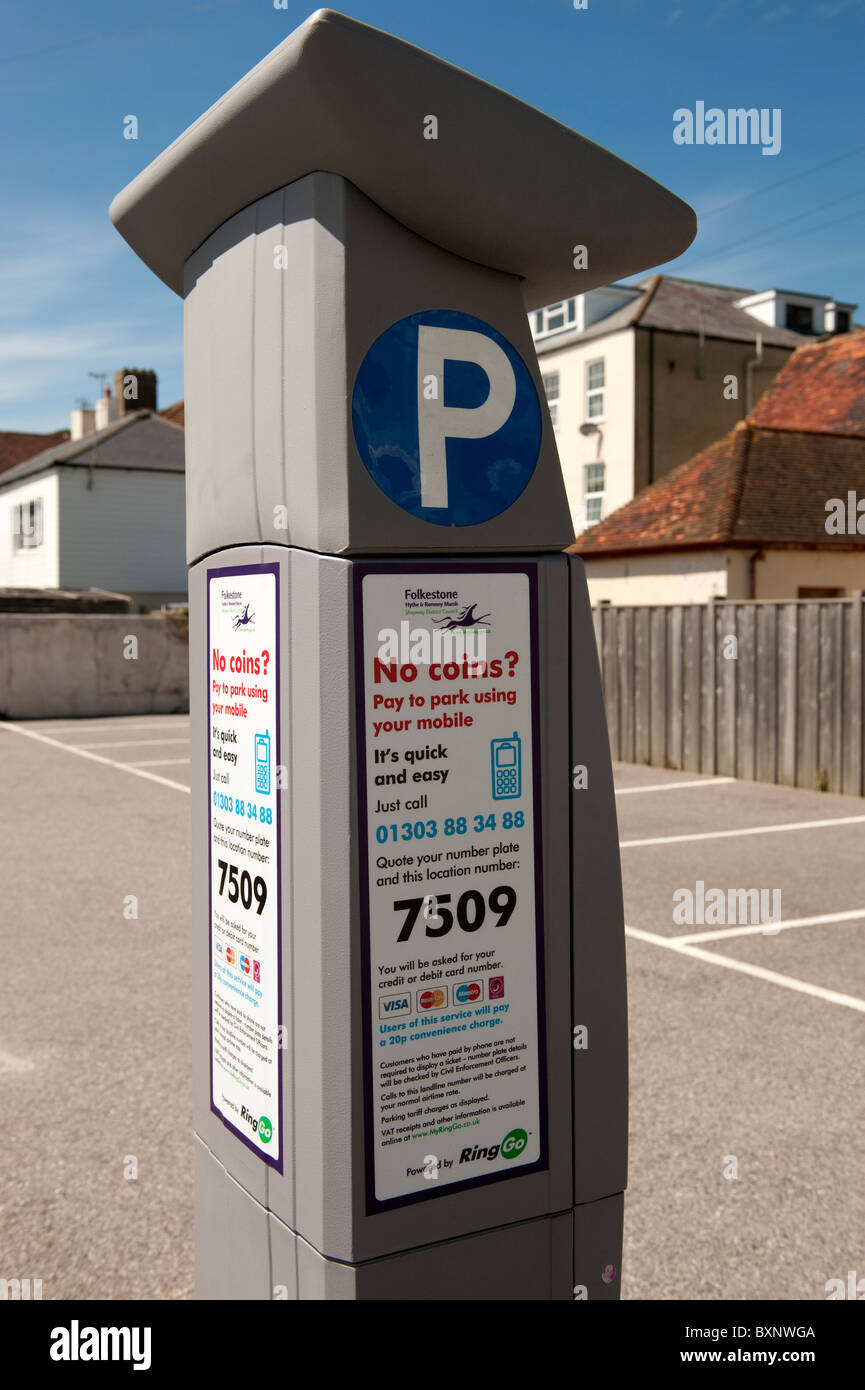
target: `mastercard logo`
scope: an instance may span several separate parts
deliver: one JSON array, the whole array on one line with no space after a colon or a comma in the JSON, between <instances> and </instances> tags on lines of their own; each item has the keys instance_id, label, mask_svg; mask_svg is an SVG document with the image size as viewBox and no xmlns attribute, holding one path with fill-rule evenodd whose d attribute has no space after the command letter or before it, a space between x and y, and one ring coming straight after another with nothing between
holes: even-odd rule
<instances>
[{"instance_id":1,"label":"mastercard logo","mask_svg":"<svg viewBox=\"0 0 865 1390\"><path fill-rule=\"evenodd\" d=\"M446 1004L446 991L442 989L425 990L419 994L418 1001L420 1009L430 1009L442 1007Z\"/></svg>"},{"instance_id":2,"label":"mastercard logo","mask_svg":"<svg viewBox=\"0 0 865 1390\"><path fill-rule=\"evenodd\" d=\"M236 956L235 951L230 947L226 947L226 959L229 965L235 965Z\"/></svg>"}]
</instances>

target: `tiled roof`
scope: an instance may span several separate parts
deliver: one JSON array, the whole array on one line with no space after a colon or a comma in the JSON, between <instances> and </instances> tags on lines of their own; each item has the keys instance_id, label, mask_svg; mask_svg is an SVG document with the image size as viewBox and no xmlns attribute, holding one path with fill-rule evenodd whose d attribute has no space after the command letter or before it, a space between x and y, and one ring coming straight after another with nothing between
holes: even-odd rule
<instances>
[{"instance_id":1,"label":"tiled roof","mask_svg":"<svg viewBox=\"0 0 865 1390\"><path fill-rule=\"evenodd\" d=\"M674 332L697 334L702 330L709 337L753 342L758 332L762 335L764 345L799 347L806 340L803 335L763 323L745 310L735 307L728 296L710 286L701 287L672 277L658 276L658 284L635 319L639 326Z\"/></svg>"},{"instance_id":2,"label":"tiled roof","mask_svg":"<svg viewBox=\"0 0 865 1390\"><path fill-rule=\"evenodd\" d=\"M837 335L829 340L802 347L790 358L776 378L770 390L760 399L750 417L754 424L774 429L801 430L812 433L846 435L865 439L865 332Z\"/></svg>"},{"instance_id":3,"label":"tiled roof","mask_svg":"<svg viewBox=\"0 0 865 1390\"><path fill-rule=\"evenodd\" d=\"M736 308L730 296L749 292L656 274L640 284L641 294L583 331L571 330L541 338L534 344L539 355L573 343L590 340L627 327L640 327L697 335L701 331L708 337L751 343L761 334L764 345L796 348L813 340L808 336L765 324L743 309Z\"/></svg>"},{"instance_id":4,"label":"tiled roof","mask_svg":"<svg viewBox=\"0 0 865 1390\"><path fill-rule=\"evenodd\" d=\"M1 431L0 436L0 474L52 446L61 444L68 439L68 431L60 431L44 434Z\"/></svg>"},{"instance_id":5,"label":"tiled roof","mask_svg":"<svg viewBox=\"0 0 865 1390\"><path fill-rule=\"evenodd\" d=\"M628 553L714 546L818 547L845 548L844 540L826 533L826 502L854 490L865 497L865 333L846 335L800 349L785 366L748 420L739 423L731 432L642 491L633 500L579 536L571 550L579 554ZM849 548L863 547L857 537L850 537Z\"/></svg>"},{"instance_id":6,"label":"tiled roof","mask_svg":"<svg viewBox=\"0 0 865 1390\"><path fill-rule=\"evenodd\" d=\"M125 414L101 430L76 440L64 440L0 474L0 486L37 474L55 465L155 471L184 472L184 431L152 411L141 410Z\"/></svg>"},{"instance_id":7,"label":"tiled roof","mask_svg":"<svg viewBox=\"0 0 865 1390\"><path fill-rule=\"evenodd\" d=\"M735 513L735 502L748 449L749 434L746 428L738 427L725 437L641 491L634 499L583 533L571 549L580 554L624 550L641 550L719 543L730 537Z\"/></svg>"},{"instance_id":8,"label":"tiled roof","mask_svg":"<svg viewBox=\"0 0 865 1390\"><path fill-rule=\"evenodd\" d=\"M185 427L185 401L182 399L169 407L162 410L159 413L161 417L181 427Z\"/></svg>"}]
</instances>

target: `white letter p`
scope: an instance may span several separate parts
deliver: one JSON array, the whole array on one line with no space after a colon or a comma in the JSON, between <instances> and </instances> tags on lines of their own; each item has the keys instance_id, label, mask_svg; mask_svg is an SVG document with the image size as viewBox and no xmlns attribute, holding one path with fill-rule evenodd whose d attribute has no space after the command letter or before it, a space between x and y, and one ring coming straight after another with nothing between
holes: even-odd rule
<instances>
[{"instance_id":1,"label":"white letter p","mask_svg":"<svg viewBox=\"0 0 865 1390\"><path fill-rule=\"evenodd\" d=\"M418 403L418 434L421 481L421 505L425 508L445 508L448 504L446 438L479 439L495 433L511 416L516 396L516 377L507 355L493 339L475 331L419 325L418 330L417 395ZM483 369L489 381L489 394L482 404L473 408L445 406L443 388L430 400L425 394L425 381L431 374L442 384L445 359L475 363Z\"/></svg>"}]
</instances>

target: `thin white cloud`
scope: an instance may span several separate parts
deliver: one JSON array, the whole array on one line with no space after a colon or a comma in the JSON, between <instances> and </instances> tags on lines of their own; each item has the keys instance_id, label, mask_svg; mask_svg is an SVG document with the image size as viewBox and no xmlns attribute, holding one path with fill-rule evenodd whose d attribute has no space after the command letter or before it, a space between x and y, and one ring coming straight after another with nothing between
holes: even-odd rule
<instances>
[{"instance_id":1,"label":"thin white cloud","mask_svg":"<svg viewBox=\"0 0 865 1390\"><path fill-rule=\"evenodd\" d=\"M824 3L820 3L815 7L819 18L832 19L842 12L855 8L861 8L865 0L824 0Z\"/></svg>"},{"instance_id":2,"label":"thin white cloud","mask_svg":"<svg viewBox=\"0 0 865 1390\"><path fill-rule=\"evenodd\" d=\"M42 309L53 306L55 313L62 312L65 305L82 303L96 295L107 292L109 282L105 272L124 252L123 242L109 229L104 234L92 227L82 228L58 227L55 221L51 235L46 233L44 225L11 241L0 235L0 319L7 321L22 316L29 320Z\"/></svg>"},{"instance_id":3,"label":"thin white cloud","mask_svg":"<svg viewBox=\"0 0 865 1390\"><path fill-rule=\"evenodd\" d=\"M713 189L700 193L689 195L688 200L694 207L699 219L713 216L718 212L753 192L752 188L733 188L724 190Z\"/></svg>"},{"instance_id":4,"label":"thin white cloud","mask_svg":"<svg viewBox=\"0 0 865 1390\"><path fill-rule=\"evenodd\" d=\"M112 227L105 207L90 211L67 205L58 219L56 201L29 195L25 207L0 209L0 429L40 431L69 426L69 412L81 397L93 398L100 388L89 371L113 372L124 365L152 366L169 382L167 395L174 397L181 377L182 339L180 302L150 278Z\"/></svg>"},{"instance_id":5,"label":"thin white cloud","mask_svg":"<svg viewBox=\"0 0 865 1390\"><path fill-rule=\"evenodd\" d=\"M832 270L861 265L861 248L853 246L829 255L821 255L811 263L791 251L788 256L783 254L783 248L769 246L748 252L743 248L740 253L732 252L725 256L721 249L713 260L701 260L690 273L685 256L681 267L677 261L666 268L666 273L687 278L692 272L695 277L708 282L766 288L781 286L800 288L804 292L832 294L839 292L831 277Z\"/></svg>"}]
</instances>

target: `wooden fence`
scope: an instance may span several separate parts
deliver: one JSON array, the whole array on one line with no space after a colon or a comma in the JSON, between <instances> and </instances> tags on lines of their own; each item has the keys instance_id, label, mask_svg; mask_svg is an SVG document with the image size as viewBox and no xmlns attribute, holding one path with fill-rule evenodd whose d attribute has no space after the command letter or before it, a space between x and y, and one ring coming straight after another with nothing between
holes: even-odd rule
<instances>
[{"instance_id":1,"label":"wooden fence","mask_svg":"<svg viewBox=\"0 0 865 1390\"><path fill-rule=\"evenodd\" d=\"M705 605L625 607L601 605L593 609L613 759L863 796L863 596L859 592L849 599L735 602L715 601Z\"/></svg>"}]
</instances>

